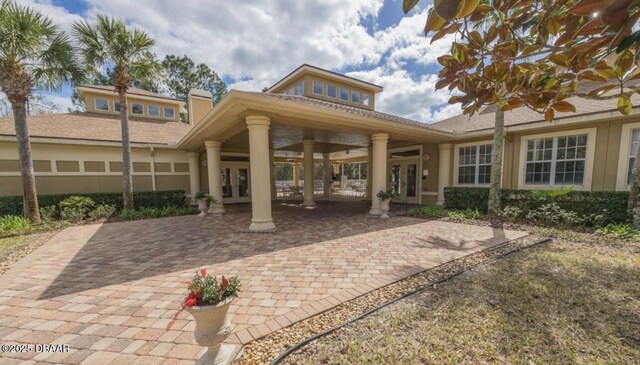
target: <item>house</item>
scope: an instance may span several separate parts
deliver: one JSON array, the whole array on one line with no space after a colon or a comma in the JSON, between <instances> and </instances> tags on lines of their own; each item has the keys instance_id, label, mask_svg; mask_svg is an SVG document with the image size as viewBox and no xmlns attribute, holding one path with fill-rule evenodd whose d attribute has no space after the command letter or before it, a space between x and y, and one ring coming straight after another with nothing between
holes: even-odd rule
<instances>
[{"instance_id":1,"label":"house","mask_svg":"<svg viewBox=\"0 0 640 365\"><path fill-rule=\"evenodd\" d=\"M183 189L191 194L201 190L209 192L216 200L211 212L223 214L225 204L251 201L252 207L251 230L272 230L275 226L270 213L272 200L283 198L275 180L274 165L294 164L292 184L295 189L302 187L303 206L313 208L316 199L338 198L347 181L331 182L345 163L360 163L367 171L363 195L371 200L371 214L381 214L380 204L374 193L390 188L399 193L401 202L421 204L442 203L446 186L489 186L494 114L489 112L457 117L429 124L375 111L376 96L384 90L381 86L304 64L263 92L232 91L213 108L210 92L191 90L187 104L189 123L181 123L178 114L183 106L181 101L133 88L127 95L130 113L134 190ZM597 101L574 98L578 113L562 113L550 124L539 114L523 108L506 113L503 186L507 188L544 189L570 185L577 190L625 190L629 189L630 171L639 142L640 121L636 115L623 116L616 110L615 100ZM87 106L86 113L33 116L28 119L39 194L117 191L121 189L121 164L119 106L112 87L82 86L77 89ZM12 118L0 118L0 195L21 194L19 166ZM314 166L321 166L321 178L314 185ZM302 178L298 166L303 166Z\"/></svg>"}]
</instances>

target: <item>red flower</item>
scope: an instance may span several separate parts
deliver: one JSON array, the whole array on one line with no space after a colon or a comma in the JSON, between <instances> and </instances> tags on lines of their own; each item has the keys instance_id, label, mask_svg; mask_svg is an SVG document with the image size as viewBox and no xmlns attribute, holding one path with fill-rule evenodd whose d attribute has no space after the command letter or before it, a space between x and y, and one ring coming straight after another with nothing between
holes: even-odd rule
<instances>
[{"instance_id":1,"label":"red flower","mask_svg":"<svg viewBox=\"0 0 640 365\"><path fill-rule=\"evenodd\" d=\"M185 301L184 304L187 307L192 307L197 305L197 298L189 296Z\"/></svg>"},{"instance_id":2,"label":"red flower","mask_svg":"<svg viewBox=\"0 0 640 365\"><path fill-rule=\"evenodd\" d=\"M225 278L225 276L222 276L222 278L220 284L221 289L224 289L227 285L228 287L229 283L228 279Z\"/></svg>"},{"instance_id":3,"label":"red flower","mask_svg":"<svg viewBox=\"0 0 640 365\"><path fill-rule=\"evenodd\" d=\"M203 279L205 279L207 275L207 273L206 268L201 268L200 271L200 273Z\"/></svg>"}]
</instances>

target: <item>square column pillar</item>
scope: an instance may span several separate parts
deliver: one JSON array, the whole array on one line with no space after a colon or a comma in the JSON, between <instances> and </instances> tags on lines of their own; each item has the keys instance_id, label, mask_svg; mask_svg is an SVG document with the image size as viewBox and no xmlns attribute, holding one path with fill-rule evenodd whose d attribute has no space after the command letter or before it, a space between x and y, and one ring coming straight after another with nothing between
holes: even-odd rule
<instances>
[{"instance_id":1,"label":"square column pillar","mask_svg":"<svg viewBox=\"0 0 640 365\"><path fill-rule=\"evenodd\" d=\"M382 211L380 207L381 203L376 194L380 191L386 191L387 158L387 144L389 135L384 133L376 134L371 136L372 144L372 180L371 185L372 189L371 198L372 203L370 213L372 215L381 215Z\"/></svg>"},{"instance_id":2,"label":"square column pillar","mask_svg":"<svg viewBox=\"0 0 640 365\"><path fill-rule=\"evenodd\" d=\"M330 198L331 188L331 177L332 167L330 161L330 157L329 153L324 153L323 156L323 194L324 198Z\"/></svg>"},{"instance_id":3,"label":"square column pillar","mask_svg":"<svg viewBox=\"0 0 640 365\"><path fill-rule=\"evenodd\" d=\"M303 140L304 168L304 197L303 206L306 206L310 207L315 206L314 197L314 140Z\"/></svg>"},{"instance_id":4,"label":"square column pillar","mask_svg":"<svg viewBox=\"0 0 640 365\"><path fill-rule=\"evenodd\" d=\"M247 116L246 121L249 133L250 155L251 191L252 213L252 218L249 230L254 231L262 231L276 229L272 219L271 204L271 173L269 143L269 134L270 118L263 116Z\"/></svg>"},{"instance_id":5,"label":"square column pillar","mask_svg":"<svg viewBox=\"0 0 640 365\"><path fill-rule=\"evenodd\" d=\"M200 174L200 169L199 152L187 152L189 168L190 188L190 193L192 200L193 200L196 193L201 191Z\"/></svg>"},{"instance_id":6,"label":"square column pillar","mask_svg":"<svg viewBox=\"0 0 640 365\"><path fill-rule=\"evenodd\" d=\"M438 147L439 151L438 174L438 189L437 204L441 205L445 203L444 193L444 189L451 184L450 178L451 168L451 156L452 144L448 143L444 144L439 144Z\"/></svg>"},{"instance_id":7,"label":"square column pillar","mask_svg":"<svg viewBox=\"0 0 640 365\"><path fill-rule=\"evenodd\" d=\"M209 213L218 214L224 213L222 186L221 163L221 142L215 141L205 141L206 152L207 154L207 159L209 187L209 195L215 200L209 208Z\"/></svg>"}]
</instances>

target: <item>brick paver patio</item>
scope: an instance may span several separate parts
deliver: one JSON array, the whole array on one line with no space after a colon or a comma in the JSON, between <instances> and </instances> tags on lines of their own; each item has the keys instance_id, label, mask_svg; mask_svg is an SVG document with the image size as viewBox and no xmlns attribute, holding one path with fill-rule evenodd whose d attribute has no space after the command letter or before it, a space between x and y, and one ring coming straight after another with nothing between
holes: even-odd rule
<instances>
[{"instance_id":1,"label":"brick paver patio","mask_svg":"<svg viewBox=\"0 0 640 365\"><path fill-rule=\"evenodd\" d=\"M192 363L202 350L193 340L194 321L184 312L170 331L164 330L185 292L185 282L201 266L218 275L238 275L243 283L243 291L230 310L236 325L229 343L245 343L330 308L340 303L412 274L524 235L520 232L402 217L385 220L366 218L367 204L363 202L320 203L316 209L304 209L291 204L274 204L274 220L281 231L275 235L238 233L249 226L250 205L227 206L228 213L221 217L189 216L67 228L0 277L0 343L46 344L57 343L69 345L69 353L30 352L22 353L0 353L3 364L30 360L36 363L98 364L163 363Z\"/></svg>"}]
</instances>

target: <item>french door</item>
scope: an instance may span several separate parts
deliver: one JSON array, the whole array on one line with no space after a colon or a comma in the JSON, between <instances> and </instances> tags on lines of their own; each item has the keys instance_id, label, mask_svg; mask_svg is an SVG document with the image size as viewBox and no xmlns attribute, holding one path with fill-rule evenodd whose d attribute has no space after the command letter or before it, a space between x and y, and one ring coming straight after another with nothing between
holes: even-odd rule
<instances>
[{"instance_id":1,"label":"french door","mask_svg":"<svg viewBox=\"0 0 640 365\"><path fill-rule=\"evenodd\" d=\"M394 193L398 194L400 196L393 201L405 203L418 204L419 193L418 188L419 187L418 174L419 161L410 160L408 161L390 161L390 165L391 169L390 174L390 187Z\"/></svg>"},{"instance_id":2,"label":"french door","mask_svg":"<svg viewBox=\"0 0 640 365\"><path fill-rule=\"evenodd\" d=\"M222 176L223 198L223 203L225 204L246 202L250 202L250 184L249 163L226 163L222 162Z\"/></svg>"}]
</instances>

